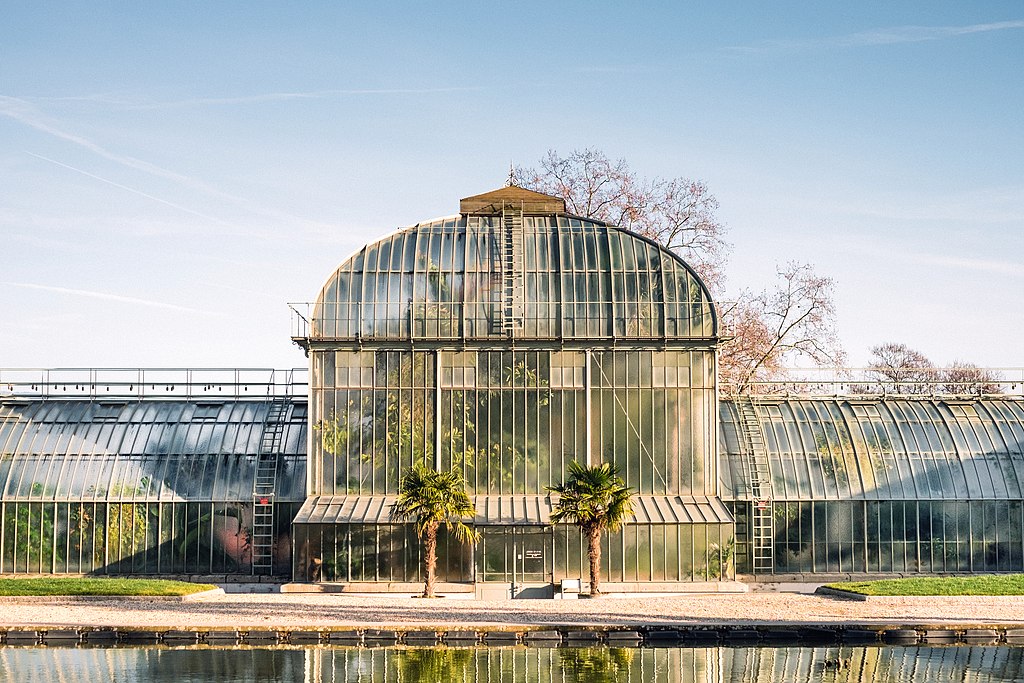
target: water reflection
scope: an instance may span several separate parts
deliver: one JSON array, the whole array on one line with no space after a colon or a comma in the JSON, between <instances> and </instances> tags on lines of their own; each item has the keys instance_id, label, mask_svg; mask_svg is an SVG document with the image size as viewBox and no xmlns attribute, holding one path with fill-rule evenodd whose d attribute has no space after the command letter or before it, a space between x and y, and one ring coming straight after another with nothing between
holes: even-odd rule
<instances>
[{"instance_id":1,"label":"water reflection","mask_svg":"<svg viewBox=\"0 0 1024 683\"><path fill-rule=\"evenodd\" d=\"M201 683L247 681L303 681L307 683L410 683L414 682L493 683L554 683L614 681L814 683L969 681L978 683L1024 680L1024 648L1005 646L954 646L950 647L694 648L623 649L619 648L392 648L222 649L114 648L110 649L0 648L0 680L33 683L116 681L127 683Z\"/></svg>"}]
</instances>

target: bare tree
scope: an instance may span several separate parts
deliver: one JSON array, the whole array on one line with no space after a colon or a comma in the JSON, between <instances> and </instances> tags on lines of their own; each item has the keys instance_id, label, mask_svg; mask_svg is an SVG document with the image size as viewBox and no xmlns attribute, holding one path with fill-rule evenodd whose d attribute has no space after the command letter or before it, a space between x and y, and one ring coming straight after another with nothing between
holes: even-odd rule
<instances>
[{"instance_id":1,"label":"bare tree","mask_svg":"<svg viewBox=\"0 0 1024 683\"><path fill-rule=\"evenodd\" d=\"M599 150L575 150L565 157L552 150L541 159L538 168L521 169L516 174L517 181L524 187L564 198L569 212L628 229L658 242L676 253L695 269L709 287L720 287L722 283L722 268L729 245L723 239L725 228L714 215L719 205L703 181L680 177L669 179L640 177L630 169L625 160L611 160Z\"/></svg>"},{"instance_id":2,"label":"bare tree","mask_svg":"<svg viewBox=\"0 0 1024 683\"><path fill-rule=\"evenodd\" d=\"M934 363L923 354L900 343L888 343L870 348L872 359L868 366L867 377L869 384L865 387L858 387L864 393L925 394L936 392L939 381L939 372L935 368Z\"/></svg>"},{"instance_id":3,"label":"bare tree","mask_svg":"<svg viewBox=\"0 0 1024 683\"><path fill-rule=\"evenodd\" d=\"M970 363L955 361L941 371L943 393L958 395L990 395L1003 393L999 385L1003 379L998 373L982 368Z\"/></svg>"},{"instance_id":4,"label":"bare tree","mask_svg":"<svg viewBox=\"0 0 1024 683\"><path fill-rule=\"evenodd\" d=\"M577 150L564 157L550 150L535 169L522 169L515 179L525 187L564 198L570 212L623 227L657 241L687 262L714 291L721 290L724 281L723 268L728 246L723 237L726 228L714 216L719 204L703 182L680 177L673 179L644 179L632 171L624 160L612 161L599 150ZM810 265L791 263L779 270L779 279L774 289L756 295L744 291L735 302L718 305L723 329L730 340L721 348L720 373L725 391L749 391L759 381L778 380L785 376L784 364L801 357L826 366L839 364L845 358L836 334L832 279L818 276Z\"/></svg>"},{"instance_id":5,"label":"bare tree","mask_svg":"<svg viewBox=\"0 0 1024 683\"><path fill-rule=\"evenodd\" d=\"M799 359L807 359L820 366L840 366L846 358L835 328L834 284L832 279L818 275L810 265L791 262L778 270L778 279L774 288L753 296L745 295L736 302L723 306L722 311L726 334L732 337L732 341L722 347L719 362L720 381L726 393L748 393L757 391L757 383L784 379L785 366Z\"/></svg>"},{"instance_id":6,"label":"bare tree","mask_svg":"<svg viewBox=\"0 0 1024 683\"><path fill-rule=\"evenodd\" d=\"M1002 378L996 373L969 363L957 361L945 367L937 367L925 354L899 343L887 343L871 348L872 359L867 370L868 384L853 386L854 392L877 394L885 393L911 395L934 394L968 395L995 394L1001 393L999 384Z\"/></svg>"}]
</instances>

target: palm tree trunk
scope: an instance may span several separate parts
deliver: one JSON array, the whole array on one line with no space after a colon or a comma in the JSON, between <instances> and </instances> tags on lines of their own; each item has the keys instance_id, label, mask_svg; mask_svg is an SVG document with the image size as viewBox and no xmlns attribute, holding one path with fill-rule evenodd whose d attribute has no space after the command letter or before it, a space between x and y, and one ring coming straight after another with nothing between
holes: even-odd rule
<instances>
[{"instance_id":1,"label":"palm tree trunk","mask_svg":"<svg viewBox=\"0 0 1024 683\"><path fill-rule=\"evenodd\" d=\"M423 597L430 598L434 597L435 572L437 559L436 553L438 522L433 522L427 524L424 530L424 570L425 580Z\"/></svg>"},{"instance_id":2,"label":"palm tree trunk","mask_svg":"<svg viewBox=\"0 0 1024 683\"><path fill-rule=\"evenodd\" d=\"M600 593L599 585L600 577L601 549L601 528L595 525L588 528L586 531L588 539L588 551L590 578L590 597L598 597Z\"/></svg>"}]
</instances>

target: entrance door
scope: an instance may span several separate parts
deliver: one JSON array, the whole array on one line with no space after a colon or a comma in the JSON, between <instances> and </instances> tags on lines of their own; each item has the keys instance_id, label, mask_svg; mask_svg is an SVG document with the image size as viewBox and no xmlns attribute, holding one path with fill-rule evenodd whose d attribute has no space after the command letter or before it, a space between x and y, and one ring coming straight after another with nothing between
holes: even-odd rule
<instances>
[{"instance_id":1,"label":"entrance door","mask_svg":"<svg viewBox=\"0 0 1024 683\"><path fill-rule=\"evenodd\" d=\"M484 529L479 553L478 576L484 581L492 581L521 584L528 583L550 583L553 579L552 562L553 534L550 528L493 527Z\"/></svg>"}]
</instances>

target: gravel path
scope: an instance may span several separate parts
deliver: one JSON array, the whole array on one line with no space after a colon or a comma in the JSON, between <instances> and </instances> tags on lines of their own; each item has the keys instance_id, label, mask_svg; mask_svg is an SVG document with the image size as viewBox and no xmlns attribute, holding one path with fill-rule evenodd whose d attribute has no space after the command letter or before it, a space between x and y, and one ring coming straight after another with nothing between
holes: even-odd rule
<instances>
[{"instance_id":1,"label":"gravel path","mask_svg":"<svg viewBox=\"0 0 1024 683\"><path fill-rule=\"evenodd\" d=\"M1024 624L1024 602L1017 598L875 598L864 603L808 594L778 593L751 593L747 594L600 599L596 600L541 600L495 601L453 599L423 600L398 597L357 597L334 594L228 594L190 603L162 603L153 601L113 599L84 603L66 601L44 604L0 602L0 627L34 627L67 628L89 626L165 628L340 628L435 627L439 629L558 625L618 626L637 625L863 623L878 624Z\"/></svg>"}]
</instances>

